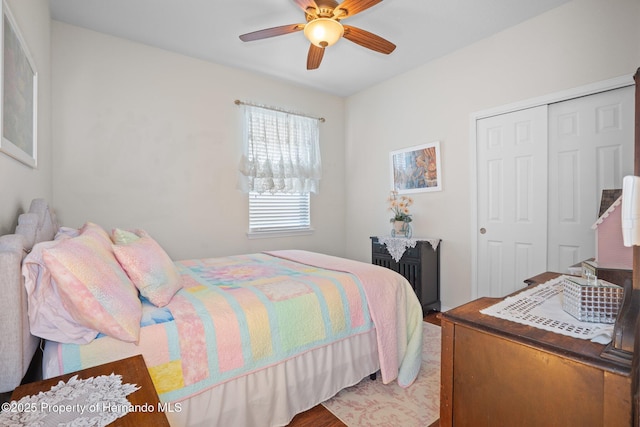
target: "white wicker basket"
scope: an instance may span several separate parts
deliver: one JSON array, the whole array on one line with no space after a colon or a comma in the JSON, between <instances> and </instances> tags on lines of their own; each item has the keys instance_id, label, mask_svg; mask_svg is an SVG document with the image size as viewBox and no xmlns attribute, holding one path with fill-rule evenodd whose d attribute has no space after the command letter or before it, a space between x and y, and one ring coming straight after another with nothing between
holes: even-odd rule
<instances>
[{"instance_id":1,"label":"white wicker basket","mask_svg":"<svg viewBox=\"0 0 640 427\"><path fill-rule=\"evenodd\" d=\"M563 284L563 310L581 321L603 323L615 323L618 312L623 301L624 291L622 287L602 280L596 279L592 281L579 277L565 277L562 282Z\"/></svg>"}]
</instances>

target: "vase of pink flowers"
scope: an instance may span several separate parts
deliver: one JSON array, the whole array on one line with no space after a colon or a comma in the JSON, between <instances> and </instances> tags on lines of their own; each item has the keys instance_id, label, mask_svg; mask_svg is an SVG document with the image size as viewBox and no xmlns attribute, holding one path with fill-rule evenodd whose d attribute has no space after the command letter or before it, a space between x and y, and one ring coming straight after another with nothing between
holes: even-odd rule
<instances>
[{"instance_id":1,"label":"vase of pink flowers","mask_svg":"<svg viewBox=\"0 0 640 427\"><path fill-rule=\"evenodd\" d=\"M393 224L393 228L391 232L392 236L397 237L411 237L411 228L410 223L412 219L409 208L413 203L413 199L404 195L399 196L397 191L391 191L390 195L388 199L389 209L393 214L393 217L389 220Z\"/></svg>"}]
</instances>

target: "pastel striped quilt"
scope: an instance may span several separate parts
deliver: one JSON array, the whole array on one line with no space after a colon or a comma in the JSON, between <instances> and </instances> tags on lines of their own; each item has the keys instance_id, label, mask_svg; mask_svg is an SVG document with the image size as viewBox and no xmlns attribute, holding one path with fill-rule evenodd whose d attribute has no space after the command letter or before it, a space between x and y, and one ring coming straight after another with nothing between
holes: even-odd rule
<instances>
[{"instance_id":1,"label":"pastel striped quilt","mask_svg":"<svg viewBox=\"0 0 640 427\"><path fill-rule=\"evenodd\" d=\"M218 384L272 365L307 351L349 336L366 332L374 327L360 279L354 274L314 267L267 254L253 254L217 258L181 261L177 263L184 286L166 307L157 308L148 303L143 304L143 324L139 344L127 343L102 335L87 345L59 344L57 350L60 362L60 373L66 373L136 354L143 355L161 401L178 401Z\"/></svg>"},{"instance_id":2,"label":"pastel striped quilt","mask_svg":"<svg viewBox=\"0 0 640 427\"><path fill-rule=\"evenodd\" d=\"M404 277L386 268L344 258L300 250L282 250L269 252L273 255L308 265L351 273L361 281L366 297L372 320L375 326L382 380L385 385L394 380L403 388L409 387L415 380L419 372L422 358L422 330L423 326L421 305L409 283Z\"/></svg>"}]
</instances>

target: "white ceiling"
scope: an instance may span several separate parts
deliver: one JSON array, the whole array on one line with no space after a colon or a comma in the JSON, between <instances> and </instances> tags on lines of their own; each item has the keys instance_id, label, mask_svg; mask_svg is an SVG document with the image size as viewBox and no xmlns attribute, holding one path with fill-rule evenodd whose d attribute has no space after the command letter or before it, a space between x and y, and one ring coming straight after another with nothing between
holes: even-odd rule
<instances>
[{"instance_id":1,"label":"white ceiling","mask_svg":"<svg viewBox=\"0 0 640 427\"><path fill-rule=\"evenodd\" d=\"M239 35L266 28L305 22L304 14L293 0L50 0L52 19L220 64L246 69L341 96L347 96L498 32L565 3L570 0L386 0L343 22L382 36L398 46L392 54L386 55L371 51L344 39L327 49L319 70L306 71L306 59L309 43L301 32L245 43L239 40Z\"/></svg>"}]
</instances>

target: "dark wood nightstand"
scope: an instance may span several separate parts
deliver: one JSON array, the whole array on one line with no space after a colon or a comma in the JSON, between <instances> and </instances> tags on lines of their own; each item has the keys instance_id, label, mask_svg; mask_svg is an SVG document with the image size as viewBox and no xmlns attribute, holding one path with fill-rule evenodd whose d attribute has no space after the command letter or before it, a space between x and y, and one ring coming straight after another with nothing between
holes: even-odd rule
<instances>
[{"instance_id":1,"label":"dark wood nightstand","mask_svg":"<svg viewBox=\"0 0 640 427\"><path fill-rule=\"evenodd\" d=\"M103 375L117 374L122 376L122 383L136 384L140 388L126 397L133 406L138 405L142 406L153 407L153 411L146 411L131 412L115 421L110 426L136 427L145 425L162 426L169 426L169 423L162 409L158 395L155 389L142 356L138 355L131 357L41 381L22 385L14 390L11 399L16 401L25 396L48 391L60 381L68 381L73 375L78 375L78 380Z\"/></svg>"},{"instance_id":2,"label":"dark wood nightstand","mask_svg":"<svg viewBox=\"0 0 640 427\"><path fill-rule=\"evenodd\" d=\"M430 242L425 240L418 240L415 248L408 248L398 262L394 260L387 250L385 245L379 242L378 237L372 235L372 263L398 272L408 280L415 292L421 304L424 316L431 311L440 311L441 306L440 297L440 242L434 250Z\"/></svg>"}]
</instances>

